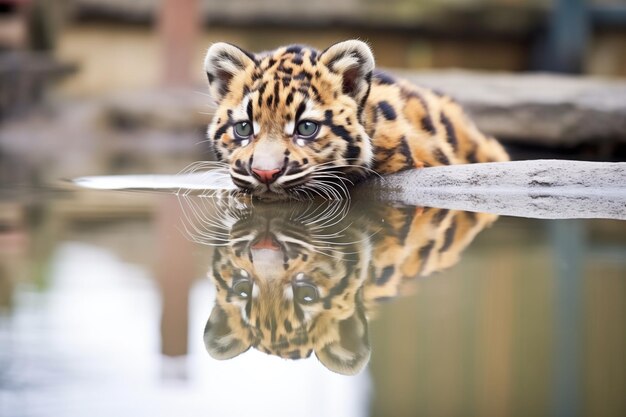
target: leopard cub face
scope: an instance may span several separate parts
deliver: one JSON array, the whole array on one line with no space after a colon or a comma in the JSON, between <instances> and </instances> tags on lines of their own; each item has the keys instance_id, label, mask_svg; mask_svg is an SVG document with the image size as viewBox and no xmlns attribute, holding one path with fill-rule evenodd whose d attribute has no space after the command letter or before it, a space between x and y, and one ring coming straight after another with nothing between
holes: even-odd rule
<instances>
[{"instance_id":1,"label":"leopard cub face","mask_svg":"<svg viewBox=\"0 0 626 417\"><path fill-rule=\"evenodd\" d=\"M374 59L369 47L361 41L351 40L333 45L322 52L304 46L290 46L254 55L228 43L216 43L209 48L205 61L205 69L211 94L217 102L217 109L208 130L208 136L218 158L228 164L232 180L242 191L264 199L306 198L318 195L329 198L341 197L351 179L364 175L372 163L372 146L363 126L363 109L369 93Z\"/></svg>"}]
</instances>

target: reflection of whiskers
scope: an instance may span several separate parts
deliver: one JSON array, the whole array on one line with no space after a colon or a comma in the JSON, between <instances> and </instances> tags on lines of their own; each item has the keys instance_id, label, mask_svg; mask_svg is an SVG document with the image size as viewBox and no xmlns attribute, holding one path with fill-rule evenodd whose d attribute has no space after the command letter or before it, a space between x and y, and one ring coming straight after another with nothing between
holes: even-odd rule
<instances>
[{"instance_id":1,"label":"reflection of whiskers","mask_svg":"<svg viewBox=\"0 0 626 417\"><path fill-rule=\"evenodd\" d=\"M362 239L353 240L351 241L347 240L350 235L349 230L353 224L339 225L346 220L351 211L351 207L350 200L326 200L324 201L317 201L315 205L310 202L306 204L295 204L289 217L290 221L296 224L300 224L305 228L310 244L306 245L307 249L313 252L318 253L335 258L339 258L346 254L355 253L337 249L339 247L353 245L362 241ZM288 240L287 235L284 239Z\"/></svg>"},{"instance_id":2,"label":"reflection of whiskers","mask_svg":"<svg viewBox=\"0 0 626 417\"><path fill-rule=\"evenodd\" d=\"M217 193L211 196L192 196L187 193L177 194L182 214L182 223L185 233L190 240L196 243L212 246L225 246L234 243L230 234L232 228L237 222L246 217L250 207L246 203L232 196L222 196Z\"/></svg>"},{"instance_id":3,"label":"reflection of whiskers","mask_svg":"<svg viewBox=\"0 0 626 417\"><path fill-rule=\"evenodd\" d=\"M255 237L253 230L235 235L232 232L235 225L252 217L255 213L265 217L272 232L283 242L296 242L311 251L333 257L342 257L352 252L340 249L358 243L371 236L354 238L354 230L350 230L352 225L346 219L350 213L350 200L330 200L302 202L292 201L280 205L272 204L259 204L256 208L252 200L241 196L215 193L211 196L200 195L200 196L180 192L177 196L181 208L183 229L188 238L195 243L212 246L228 246L244 241L252 241ZM297 227L297 234L307 238L294 237L290 230ZM287 220L273 223L272 219Z\"/></svg>"}]
</instances>

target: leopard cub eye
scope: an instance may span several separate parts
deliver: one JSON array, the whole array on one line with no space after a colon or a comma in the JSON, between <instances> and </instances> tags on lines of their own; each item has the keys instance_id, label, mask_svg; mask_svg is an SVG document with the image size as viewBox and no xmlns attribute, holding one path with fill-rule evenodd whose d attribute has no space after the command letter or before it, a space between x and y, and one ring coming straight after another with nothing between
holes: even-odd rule
<instances>
[{"instance_id":1,"label":"leopard cub eye","mask_svg":"<svg viewBox=\"0 0 626 417\"><path fill-rule=\"evenodd\" d=\"M243 140L248 138L252 133L252 127L251 123L244 121L243 122L239 122L234 125L234 129L235 137L238 139Z\"/></svg>"},{"instance_id":2,"label":"leopard cub eye","mask_svg":"<svg viewBox=\"0 0 626 417\"><path fill-rule=\"evenodd\" d=\"M252 292L253 285L251 281L246 279L242 279L234 283L232 287L233 292L239 297L245 299L249 298Z\"/></svg>"},{"instance_id":3,"label":"leopard cub eye","mask_svg":"<svg viewBox=\"0 0 626 417\"><path fill-rule=\"evenodd\" d=\"M317 123L307 120L299 122L296 128L296 133L301 137L307 139L311 139L315 136L318 131L319 127Z\"/></svg>"},{"instance_id":4,"label":"leopard cub eye","mask_svg":"<svg viewBox=\"0 0 626 417\"><path fill-rule=\"evenodd\" d=\"M292 284L294 297L294 300L300 304L311 304L317 302L319 298L317 287L308 282L300 280L301 279L300 274L296 277L297 281Z\"/></svg>"}]
</instances>

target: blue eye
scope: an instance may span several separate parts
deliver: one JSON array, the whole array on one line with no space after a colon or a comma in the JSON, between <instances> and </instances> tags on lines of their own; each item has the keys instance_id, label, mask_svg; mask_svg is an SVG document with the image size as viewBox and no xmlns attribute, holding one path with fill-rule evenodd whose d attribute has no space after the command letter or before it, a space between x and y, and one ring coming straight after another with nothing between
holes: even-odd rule
<instances>
[{"instance_id":1,"label":"blue eye","mask_svg":"<svg viewBox=\"0 0 626 417\"><path fill-rule=\"evenodd\" d=\"M238 123L234 125L234 132L237 139L247 139L252 133L252 125L248 122L243 121L245 122L238 122Z\"/></svg>"},{"instance_id":2,"label":"blue eye","mask_svg":"<svg viewBox=\"0 0 626 417\"><path fill-rule=\"evenodd\" d=\"M306 120L298 123L296 129L296 133L301 137L307 139L311 139L317 134L319 127L317 123L310 121Z\"/></svg>"}]
</instances>

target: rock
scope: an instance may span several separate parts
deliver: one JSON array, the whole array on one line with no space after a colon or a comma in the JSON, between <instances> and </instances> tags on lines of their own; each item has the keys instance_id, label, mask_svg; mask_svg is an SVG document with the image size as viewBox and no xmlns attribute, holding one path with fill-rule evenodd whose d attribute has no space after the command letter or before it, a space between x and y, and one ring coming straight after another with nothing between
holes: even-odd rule
<instances>
[{"instance_id":1,"label":"rock","mask_svg":"<svg viewBox=\"0 0 626 417\"><path fill-rule=\"evenodd\" d=\"M462 71L437 71L419 72L393 71L399 75L415 83L444 92L460 102L484 132L491 134L503 141L554 146L570 146L599 141L626 142L626 82L596 78L545 74L524 74L482 73Z\"/></svg>"}]
</instances>

